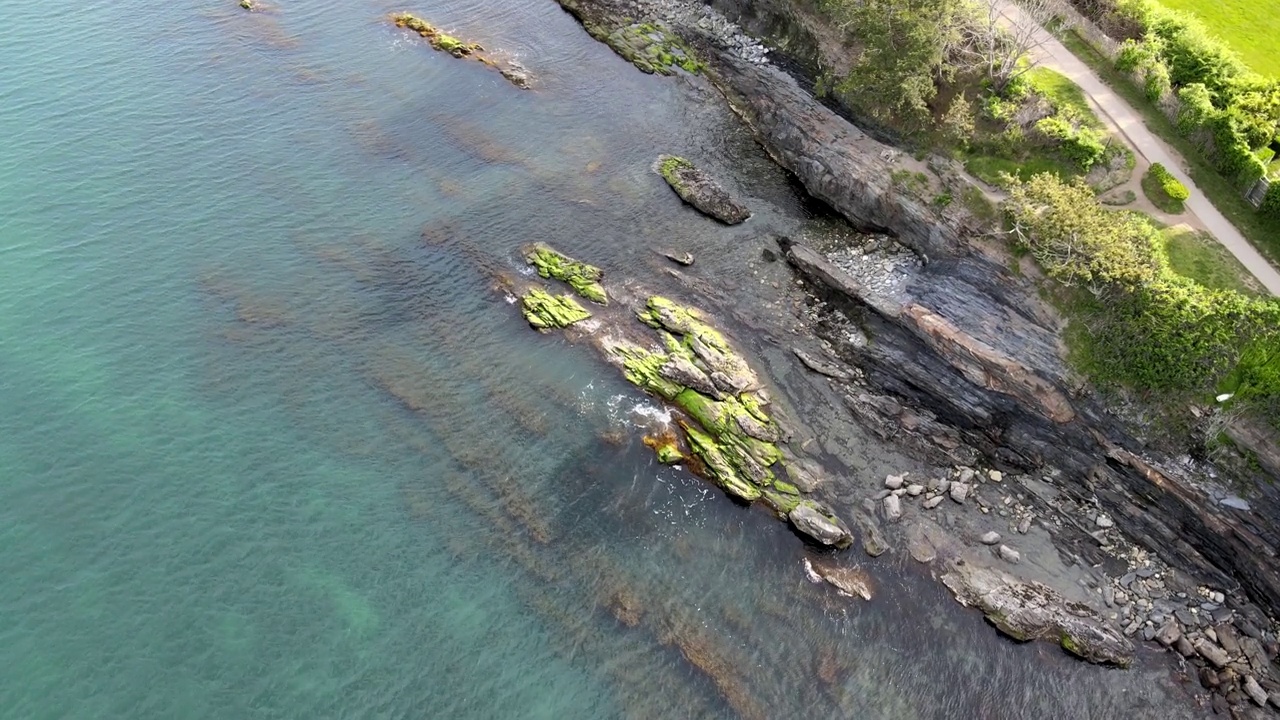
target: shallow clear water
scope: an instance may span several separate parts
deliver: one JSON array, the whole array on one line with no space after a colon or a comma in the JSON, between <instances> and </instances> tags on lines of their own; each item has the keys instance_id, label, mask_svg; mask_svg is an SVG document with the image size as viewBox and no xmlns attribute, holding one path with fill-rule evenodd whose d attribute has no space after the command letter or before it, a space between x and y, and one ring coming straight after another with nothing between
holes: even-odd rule
<instances>
[{"instance_id":1,"label":"shallow clear water","mask_svg":"<svg viewBox=\"0 0 1280 720\"><path fill-rule=\"evenodd\" d=\"M691 249L739 340L779 376L782 403L804 407L804 383L781 372L780 349L747 331L771 301L756 261L770 231L792 232L811 220L808 206L705 87L641 75L591 39L551 1L444 2L417 8L443 26L519 56L537 77L537 90L522 93L485 68L432 52L384 20L394 6L374 0L339 3L283 2L272 13L247 15L231 0L163 3L123 0L65 8L9 3L0 14L0 548L0 718L635 717L777 716L797 712L868 717L1130 717L1175 714L1185 701L1158 667L1124 673L1077 664L1050 647L1008 645L915 569L887 558L866 564L878 584L875 602L854 604L802 579L803 544L762 512L737 507L696 479L653 463L638 437L658 409L582 348L532 333L492 287L493 272L519 272L518 246L539 239L657 289L704 301L662 274L655 244ZM658 152L687 153L734 179L758 212L745 228L722 229L680 206L648 167ZM842 436L844 472L883 473L901 460L865 437Z\"/></svg>"}]
</instances>

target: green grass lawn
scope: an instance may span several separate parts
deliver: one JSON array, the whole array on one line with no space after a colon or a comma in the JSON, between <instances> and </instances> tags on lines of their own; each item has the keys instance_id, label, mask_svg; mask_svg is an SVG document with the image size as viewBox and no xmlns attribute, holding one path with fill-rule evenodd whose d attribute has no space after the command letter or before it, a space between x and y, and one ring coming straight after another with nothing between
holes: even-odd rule
<instances>
[{"instance_id":1,"label":"green grass lawn","mask_svg":"<svg viewBox=\"0 0 1280 720\"><path fill-rule=\"evenodd\" d=\"M1206 162L1197 148L1176 132L1170 121L1150 103L1140 89L1136 87L1108 61L1075 33L1059 31L1055 33L1068 49L1093 69L1095 73L1143 117L1146 126L1178 152L1187 163L1190 176L1209 201L1261 252L1275 264L1280 264L1280 223L1259 215L1234 187ZM1273 4L1280 0L1264 0Z\"/></svg>"},{"instance_id":2,"label":"green grass lawn","mask_svg":"<svg viewBox=\"0 0 1280 720\"><path fill-rule=\"evenodd\" d=\"M1104 127L1089 105L1083 90L1064 75L1048 68L1036 67L1026 73L1025 78L1032 88L1049 101L1058 111L1075 118L1083 124L1099 130Z\"/></svg>"},{"instance_id":3,"label":"green grass lawn","mask_svg":"<svg viewBox=\"0 0 1280 720\"><path fill-rule=\"evenodd\" d=\"M1280 0L1160 0L1161 4L1174 9L1186 11L1196 16L1210 32L1217 35L1230 47L1256 72L1272 77L1280 77L1280 36L1277 32L1280 28Z\"/></svg>"},{"instance_id":4,"label":"green grass lawn","mask_svg":"<svg viewBox=\"0 0 1280 720\"><path fill-rule=\"evenodd\" d=\"M1184 225L1177 225L1163 230L1165 249L1170 265L1175 273L1194 280L1204 286L1212 289L1233 290L1250 295L1264 296L1248 272L1233 255L1206 233L1194 230Z\"/></svg>"},{"instance_id":5,"label":"green grass lawn","mask_svg":"<svg viewBox=\"0 0 1280 720\"><path fill-rule=\"evenodd\" d=\"M965 168L970 174L991 185L998 187L1004 187L1001 177L1003 172L1023 180L1028 180L1034 175L1045 172L1053 173L1066 181L1081 174L1074 164L1056 157L1046 156L1033 156L1018 160L990 155L976 154L965 157L964 162Z\"/></svg>"}]
</instances>

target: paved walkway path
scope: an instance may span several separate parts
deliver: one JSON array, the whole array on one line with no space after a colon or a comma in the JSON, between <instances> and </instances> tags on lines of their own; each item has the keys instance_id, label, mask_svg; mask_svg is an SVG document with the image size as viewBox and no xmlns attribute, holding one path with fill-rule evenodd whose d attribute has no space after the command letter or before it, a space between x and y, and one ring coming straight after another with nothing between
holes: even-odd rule
<instances>
[{"instance_id":1,"label":"paved walkway path","mask_svg":"<svg viewBox=\"0 0 1280 720\"><path fill-rule=\"evenodd\" d=\"M1208 200L1186 174L1181 157L1147 129L1140 115L1098 77L1089 67L1046 31L1039 29L1036 40L1039 44L1030 54L1041 65L1061 73L1082 88L1106 124L1115 132L1126 139L1133 149L1150 163L1161 163L1191 191L1191 197L1185 204L1189 213L1250 271L1272 295L1280 295L1280 274ZM1029 20L1015 4L1001 0L1001 13L1011 21L1021 25Z\"/></svg>"}]
</instances>

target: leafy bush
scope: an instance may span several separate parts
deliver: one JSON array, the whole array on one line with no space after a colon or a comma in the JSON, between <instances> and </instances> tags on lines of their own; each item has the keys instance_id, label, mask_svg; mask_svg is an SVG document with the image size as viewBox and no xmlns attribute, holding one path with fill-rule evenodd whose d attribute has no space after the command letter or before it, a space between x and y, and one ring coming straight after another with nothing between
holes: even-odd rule
<instances>
[{"instance_id":1,"label":"leafy bush","mask_svg":"<svg viewBox=\"0 0 1280 720\"><path fill-rule=\"evenodd\" d=\"M1179 133L1188 138L1197 130L1206 126L1211 119L1217 116L1218 112L1213 105L1211 96L1207 88L1202 83L1192 83L1179 89L1178 96L1180 107L1176 122L1176 127Z\"/></svg>"},{"instance_id":2,"label":"leafy bush","mask_svg":"<svg viewBox=\"0 0 1280 720\"><path fill-rule=\"evenodd\" d=\"M1072 348L1083 365L1092 370L1096 381L1121 383L1138 389L1216 394L1221 387L1236 393L1236 399L1268 414L1273 423L1280 423L1280 300L1252 298L1235 291L1211 290L1170 271L1157 230L1141 215L1104 210L1083 182L1064 183L1050 175L1038 175L1029 181L1013 183L1003 208L1018 246L1029 250L1050 276L1070 286L1084 287L1083 308L1088 314L1084 347Z\"/></svg>"},{"instance_id":3,"label":"leafy bush","mask_svg":"<svg viewBox=\"0 0 1280 720\"><path fill-rule=\"evenodd\" d=\"M1161 188L1167 196L1174 200L1182 202L1190 198L1190 191L1178 180L1160 163L1153 163L1149 171L1159 183Z\"/></svg>"},{"instance_id":4,"label":"leafy bush","mask_svg":"<svg viewBox=\"0 0 1280 720\"><path fill-rule=\"evenodd\" d=\"M1157 102L1172 90L1171 78L1168 68L1162 63L1157 62L1145 67L1143 71L1144 87L1144 95L1152 102Z\"/></svg>"},{"instance_id":5,"label":"leafy bush","mask_svg":"<svg viewBox=\"0 0 1280 720\"><path fill-rule=\"evenodd\" d=\"M1046 137L1058 142L1064 154L1086 171L1101 159L1106 152L1105 137L1101 132L1089 127L1080 127L1060 116L1056 115L1039 120L1035 126L1036 130Z\"/></svg>"},{"instance_id":6,"label":"leafy bush","mask_svg":"<svg viewBox=\"0 0 1280 720\"><path fill-rule=\"evenodd\" d=\"M1260 212L1269 217L1280 220L1280 181L1273 181L1268 188L1260 205Z\"/></svg>"}]
</instances>

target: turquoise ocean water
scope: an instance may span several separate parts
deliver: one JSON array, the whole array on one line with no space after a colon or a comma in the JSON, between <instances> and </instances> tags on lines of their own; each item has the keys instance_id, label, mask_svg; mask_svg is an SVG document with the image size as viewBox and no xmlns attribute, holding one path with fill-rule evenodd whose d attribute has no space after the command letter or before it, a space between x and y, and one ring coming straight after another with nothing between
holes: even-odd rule
<instances>
[{"instance_id":1,"label":"turquoise ocean water","mask_svg":"<svg viewBox=\"0 0 1280 720\"><path fill-rule=\"evenodd\" d=\"M670 290L649 247L666 242L694 249L730 301L751 302L762 227L788 232L814 220L805 202L705 88L642 75L594 42L550 0L418 3L407 8L522 60L538 80L524 93L483 67L435 53L385 21L395 6L374 0L334 3L279 1L267 13L245 14L232 0L91 2L61 6L10 3L0 10L0 527L0 718L559 718L777 716L799 712L860 717L1109 717L1177 714L1184 700L1157 669L1121 673L1073 663L1051 648L1008 645L915 571L891 564L877 569L877 601L857 605L805 582L799 568L807 549L778 522L730 503L693 477L655 465L637 438L659 410L581 348L532 333L492 287L492 271L519 272L518 246L537 239ZM663 151L691 154L722 170L747 168L739 182L759 211L752 229L721 229L678 205L648 166ZM866 438L850 437L852 472L892 470L898 459Z\"/></svg>"}]
</instances>

